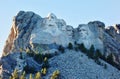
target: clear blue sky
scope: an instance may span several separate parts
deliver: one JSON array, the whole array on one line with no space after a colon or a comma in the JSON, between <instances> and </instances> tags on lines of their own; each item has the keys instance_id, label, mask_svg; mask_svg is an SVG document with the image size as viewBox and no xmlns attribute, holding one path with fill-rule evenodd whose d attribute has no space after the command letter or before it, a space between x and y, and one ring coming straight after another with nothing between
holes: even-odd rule
<instances>
[{"instance_id":1,"label":"clear blue sky","mask_svg":"<svg viewBox=\"0 0 120 79\"><path fill-rule=\"evenodd\" d=\"M21 10L28 11L32 11L38 14L43 17L47 16L47 14L51 12L55 14L57 17L62 18L67 22L67 24L74 26L72 27L77 27L78 25L79 24L84 23L88 23L89 21L98 20L102 21L107 25L105 26L112 25L118 23L120 23L120 0L1 0L0 3L0 52L2 52L2 49L4 45L9 33L10 33L11 23L12 25L12 20L13 16L15 16L17 12Z\"/></svg>"}]
</instances>

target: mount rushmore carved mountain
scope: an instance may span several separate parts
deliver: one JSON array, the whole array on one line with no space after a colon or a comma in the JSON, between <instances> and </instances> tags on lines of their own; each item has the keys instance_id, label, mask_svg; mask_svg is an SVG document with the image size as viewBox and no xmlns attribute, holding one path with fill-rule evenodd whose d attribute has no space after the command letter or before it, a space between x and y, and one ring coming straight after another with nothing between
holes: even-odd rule
<instances>
[{"instance_id":1,"label":"mount rushmore carved mountain","mask_svg":"<svg viewBox=\"0 0 120 79\"><path fill-rule=\"evenodd\" d=\"M34 13L29 11L29 12L20 11L14 18L13 21L11 31L6 42L0 62L1 64L1 78L4 79L9 79L10 76L13 79L14 75L14 71L17 70L18 75L20 78L20 73L21 75L24 70L26 73L26 79L29 79L29 74L32 73L34 78L36 75L34 74L40 71L42 78L49 79L102 79L119 79L120 77L120 27L119 23L114 26L105 27L105 23L98 21L94 21L90 22L87 24L80 24L77 28L73 28L71 25L67 25L65 21L63 19L59 19L52 13L48 14L48 16L44 18ZM101 56L97 59L97 63L96 64L96 59L92 56L89 57L90 49L93 48L92 55L96 56L96 51L98 50L102 56ZM57 69L58 75L57 73L57 77L52 75L52 72ZM41 70L43 69L43 71L45 67L47 69L46 74L42 74ZM49 62L49 67L46 66L45 60L48 60L47 65ZM112 55L112 59L110 59L111 54ZM81 44L83 47L83 48L81 48ZM83 52L82 50L84 47ZM75 48L78 47L77 49Z\"/></svg>"}]
</instances>

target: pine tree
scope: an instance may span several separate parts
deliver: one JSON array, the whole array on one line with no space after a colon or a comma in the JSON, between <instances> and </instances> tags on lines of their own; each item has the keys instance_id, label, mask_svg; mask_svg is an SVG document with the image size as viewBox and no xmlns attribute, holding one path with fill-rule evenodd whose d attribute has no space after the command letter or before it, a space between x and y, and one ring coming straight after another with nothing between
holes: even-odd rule
<instances>
[{"instance_id":1,"label":"pine tree","mask_svg":"<svg viewBox=\"0 0 120 79\"><path fill-rule=\"evenodd\" d=\"M93 44L92 46L91 44L91 46L88 53L88 57L93 58L94 58L95 49Z\"/></svg>"},{"instance_id":2,"label":"pine tree","mask_svg":"<svg viewBox=\"0 0 120 79\"><path fill-rule=\"evenodd\" d=\"M36 53L34 57L34 58L40 65L43 61L43 57L41 53Z\"/></svg>"},{"instance_id":3,"label":"pine tree","mask_svg":"<svg viewBox=\"0 0 120 79\"><path fill-rule=\"evenodd\" d=\"M107 69L107 65L105 63L104 65L104 69Z\"/></svg>"},{"instance_id":4,"label":"pine tree","mask_svg":"<svg viewBox=\"0 0 120 79\"><path fill-rule=\"evenodd\" d=\"M29 79L33 79L32 74L30 74L29 77Z\"/></svg>"},{"instance_id":5,"label":"pine tree","mask_svg":"<svg viewBox=\"0 0 120 79\"><path fill-rule=\"evenodd\" d=\"M114 62L113 55L112 53L108 55L107 58L107 62L111 64L115 63Z\"/></svg>"},{"instance_id":6,"label":"pine tree","mask_svg":"<svg viewBox=\"0 0 120 79\"><path fill-rule=\"evenodd\" d=\"M74 41L74 44L77 45L77 43L78 42Z\"/></svg>"},{"instance_id":7,"label":"pine tree","mask_svg":"<svg viewBox=\"0 0 120 79\"><path fill-rule=\"evenodd\" d=\"M41 79L41 75L40 72L37 72L34 79Z\"/></svg>"},{"instance_id":8,"label":"pine tree","mask_svg":"<svg viewBox=\"0 0 120 79\"><path fill-rule=\"evenodd\" d=\"M61 44L58 49L60 51L61 51L63 54L65 50L63 46Z\"/></svg>"},{"instance_id":9,"label":"pine tree","mask_svg":"<svg viewBox=\"0 0 120 79\"><path fill-rule=\"evenodd\" d=\"M20 79L26 79L26 77L25 74L26 76L25 70L20 77Z\"/></svg>"},{"instance_id":10,"label":"pine tree","mask_svg":"<svg viewBox=\"0 0 120 79\"><path fill-rule=\"evenodd\" d=\"M84 45L83 43L79 44L78 45L79 50L80 50L85 53L87 52L87 50Z\"/></svg>"},{"instance_id":11,"label":"pine tree","mask_svg":"<svg viewBox=\"0 0 120 79\"><path fill-rule=\"evenodd\" d=\"M46 75L47 71L47 69L46 68L42 68L41 73L42 75Z\"/></svg>"},{"instance_id":12,"label":"pine tree","mask_svg":"<svg viewBox=\"0 0 120 79\"><path fill-rule=\"evenodd\" d=\"M68 49L73 49L73 47L72 43L69 43L68 45Z\"/></svg>"},{"instance_id":13,"label":"pine tree","mask_svg":"<svg viewBox=\"0 0 120 79\"><path fill-rule=\"evenodd\" d=\"M20 54L20 59L23 59L23 56L21 51Z\"/></svg>"},{"instance_id":14,"label":"pine tree","mask_svg":"<svg viewBox=\"0 0 120 79\"><path fill-rule=\"evenodd\" d=\"M90 52L94 53L95 51L94 45L91 45L90 50Z\"/></svg>"},{"instance_id":15,"label":"pine tree","mask_svg":"<svg viewBox=\"0 0 120 79\"><path fill-rule=\"evenodd\" d=\"M19 79L18 72L18 71L19 70L15 69L12 75L12 79Z\"/></svg>"},{"instance_id":16,"label":"pine tree","mask_svg":"<svg viewBox=\"0 0 120 79\"><path fill-rule=\"evenodd\" d=\"M9 78L9 79L13 79L11 75ZM1 79L2 79L2 78L1 77Z\"/></svg>"},{"instance_id":17,"label":"pine tree","mask_svg":"<svg viewBox=\"0 0 120 79\"><path fill-rule=\"evenodd\" d=\"M99 50L98 48L95 53L95 57L94 55L95 60L99 60L97 59L102 58L102 55L100 51Z\"/></svg>"},{"instance_id":18,"label":"pine tree","mask_svg":"<svg viewBox=\"0 0 120 79\"><path fill-rule=\"evenodd\" d=\"M45 56L44 61L42 67L43 68L48 68L49 66L48 58L46 57Z\"/></svg>"},{"instance_id":19,"label":"pine tree","mask_svg":"<svg viewBox=\"0 0 120 79\"><path fill-rule=\"evenodd\" d=\"M59 75L60 75L60 71L59 70L55 70L57 71L54 71L50 78L51 79L58 79Z\"/></svg>"}]
</instances>

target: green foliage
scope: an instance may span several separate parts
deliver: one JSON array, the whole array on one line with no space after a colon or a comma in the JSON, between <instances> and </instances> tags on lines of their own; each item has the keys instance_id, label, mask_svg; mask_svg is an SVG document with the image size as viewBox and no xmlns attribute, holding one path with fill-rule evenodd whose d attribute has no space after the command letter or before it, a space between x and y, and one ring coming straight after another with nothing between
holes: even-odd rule
<instances>
[{"instance_id":1,"label":"green foliage","mask_svg":"<svg viewBox=\"0 0 120 79\"><path fill-rule=\"evenodd\" d=\"M95 60L99 60L97 59L102 58L102 54L101 53L99 50L100 49L97 49L94 56Z\"/></svg>"},{"instance_id":2,"label":"green foliage","mask_svg":"<svg viewBox=\"0 0 120 79\"><path fill-rule=\"evenodd\" d=\"M34 56L34 52L28 48L26 50L27 56L28 54L31 58L32 57Z\"/></svg>"},{"instance_id":3,"label":"green foliage","mask_svg":"<svg viewBox=\"0 0 120 79\"><path fill-rule=\"evenodd\" d=\"M75 45L74 49L76 50L74 51L79 51L78 45Z\"/></svg>"},{"instance_id":4,"label":"green foliage","mask_svg":"<svg viewBox=\"0 0 120 79\"><path fill-rule=\"evenodd\" d=\"M25 70L20 77L20 79L26 79L26 75Z\"/></svg>"},{"instance_id":5,"label":"green foliage","mask_svg":"<svg viewBox=\"0 0 120 79\"><path fill-rule=\"evenodd\" d=\"M107 59L104 53L100 58L105 61L107 61Z\"/></svg>"},{"instance_id":6,"label":"green foliage","mask_svg":"<svg viewBox=\"0 0 120 79\"><path fill-rule=\"evenodd\" d=\"M21 48L18 49L20 50L18 51L23 52L23 49Z\"/></svg>"},{"instance_id":7,"label":"green foliage","mask_svg":"<svg viewBox=\"0 0 120 79\"><path fill-rule=\"evenodd\" d=\"M41 76L40 72L38 72L35 74L35 78L33 79L42 79Z\"/></svg>"},{"instance_id":8,"label":"green foliage","mask_svg":"<svg viewBox=\"0 0 120 79\"><path fill-rule=\"evenodd\" d=\"M96 76L96 79L98 79L98 76Z\"/></svg>"},{"instance_id":9,"label":"green foliage","mask_svg":"<svg viewBox=\"0 0 120 79\"><path fill-rule=\"evenodd\" d=\"M107 69L107 65L105 63L104 65L104 69Z\"/></svg>"},{"instance_id":10,"label":"green foliage","mask_svg":"<svg viewBox=\"0 0 120 79\"><path fill-rule=\"evenodd\" d=\"M42 68L48 68L49 66L48 58L46 57L45 56L43 63Z\"/></svg>"},{"instance_id":11,"label":"green foliage","mask_svg":"<svg viewBox=\"0 0 120 79\"><path fill-rule=\"evenodd\" d=\"M63 54L65 50L63 46L61 44L58 49L60 51L61 51Z\"/></svg>"},{"instance_id":12,"label":"green foliage","mask_svg":"<svg viewBox=\"0 0 120 79\"><path fill-rule=\"evenodd\" d=\"M43 57L41 53L36 53L34 56L34 60L40 64L43 62Z\"/></svg>"},{"instance_id":13,"label":"green foliage","mask_svg":"<svg viewBox=\"0 0 120 79\"><path fill-rule=\"evenodd\" d=\"M55 50L55 55L59 55L60 54L56 51Z\"/></svg>"},{"instance_id":14,"label":"green foliage","mask_svg":"<svg viewBox=\"0 0 120 79\"><path fill-rule=\"evenodd\" d=\"M102 65L102 64L99 60L99 58L103 57L102 56L101 52L99 50L98 48L95 52L95 53L89 55L94 55L89 57L91 57L91 58L95 60L95 61L98 65Z\"/></svg>"},{"instance_id":15,"label":"green foliage","mask_svg":"<svg viewBox=\"0 0 120 79\"><path fill-rule=\"evenodd\" d=\"M36 52L38 51L35 52L33 51L28 48L27 47L26 52L29 56L33 57L36 62L40 64L43 62L43 54L42 56L41 52Z\"/></svg>"},{"instance_id":16,"label":"green foliage","mask_svg":"<svg viewBox=\"0 0 120 79\"><path fill-rule=\"evenodd\" d=\"M90 58L94 59L94 54L95 50L94 45L91 45L91 46L88 52L88 57L90 57Z\"/></svg>"},{"instance_id":17,"label":"green foliage","mask_svg":"<svg viewBox=\"0 0 120 79\"><path fill-rule=\"evenodd\" d=\"M9 78L9 79L13 79L11 75ZM2 79L1 77L0 79Z\"/></svg>"},{"instance_id":18,"label":"green foliage","mask_svg":"<svg viewBox=\"0 0 120 79\"><path fill-rule=\"evenodd\" d=\"M16 68L13 73L12 72L12 76L8 79L19 79L18 70Z\"/></svg>"},{"instance_id":19,"label":"green foliage","mask_svg":"<svg viewBox=\"0 0 120 79\"><path fill-rule=\"evenodd\" d=\"M36 72L34 68L35 67L30 67L27 65L22 69L27 73L35 73Z\"/></svg>"},{"instance_id":20,"label":"green foliage","mask_svg":"<svg viewBox=\"0 0 120 79\"><path fill-rule=\"evenodd\" d=\"M12 76L10 76L9 79L12 79ZM2 79L1 77L0 79Z\"/></svg>"},{"instance_id":21,"label":"green foliage","mask_svg":"<svg viewBox=\"0 0 120 79\"><path fill-rule=\"evenodd\" d=\"M16 69L15 69L12 75L13 75L13 78L18 79L19 78L18 74L18 70Z\"/></svg>"},{"instance_id":22,"label":"green foliage","mask_svg":"<svg viewBox=\"0 0 120 79\"><path fill-rule=\"evenodd\" d=\"M80 56L83 57L83 55Z\"/></svg>"},{"instance_id":23,"label":"green foliage","mask_svg":"<svg viewBox=\"0 0 120 79\"><path fill-rule=\"evenodd\" d=\"M73 49L73 47L72 43L69 43L68 45L68 49Z\"/></svg>"},{"instance_id":24,"label":"green foliage","mask_svg":"<svg viewBox=\"0 0 120 79\"><path fill-rule=\"evenodd\" d=\"M20 59L23 59L23 56L21 51L20 54Z\"/></svg>"},{"instance_id":25,"label":"green foliage","mask_svg":"<svg viewBox=\"0 0 120 79\"><path fill-rule=\"evenodd\" d=\"M75 51L79 51L79 47L76 41L74 41L74 47Z\"/></svg>"},{"instance_id":26,"label":"green foliage","mask_svg":"<svg viewBox=\"0 0 120 79\"><path fill-rule=\"evenodd\" d=\"M51 79L58 79L60 74L60 72L61 71L58 70L54 71L50 78Z\"/></svg>"},{"instance_id":27,"label":"green foliage","mask_svg":"<svg viewBox=\"0 0 120 79\"><path fill-rule=\"evenodd\" d=\"M84 45L83 43L79 44L78 45L79 50L80 50L85 53L87 52L87 50Z\"/></svg>"},{"instance_id":28,"label":"green foliage","mask_svg":"<svg viewBox=\"0 0 120 79\"><path fill-rule=\"evenodd\" d=\"M49 58L45 57L43 62L42 69L41 71L42 75L46 75L47 71L47 68L49 68L49 64L48 59Z\"/></svg>"},{"instance_id":29,"label":"green foliage","mask_svg":"<svg viewBox=\"0 0 120 79\"><path fill-rule=\"evenodd\" d=\"M30 49L28 48L26 48L26 53L29 53L30 51Z\"/></svg>"},{"instance_id":30,"label":"green foliage","mask_svg":"<svg viewBox=\"0 0 120 79\"><path fill-rule=\"evenodd\" d=\"M33 79L33 77L31 73L29 76L29 79Z\"/></svg>"},{"instance_id":31,"label":"green foliage","mask_svg":"<svg viewBox=\"0 0 120 79\"><path fill-rule=\"evenodd\" d=\"M42 54L43 58L47 57L48 59L52 57L54 57L49 53L45 53L43 56Z\"/></svg>"},{"instance_id":32,"label":"green foliage","mask_svg":"<svg viewBox=\"0 0 120 79\"><path fill-rule=\"evenodd\" d=\"M111 64L115 63L114 62L113 55L112 53L108 55L107 58L107 62Z\"/></svg>"},{"instance_id":33,"label":"green foliage","mask_svg":"<svg viewBox=\"0 0 120 79\"><path fill-rule=\"evenodd\" d=\"M47 68L42 68L41 73L42 75L46 75L47 71Z\"/></svg>"},{"instance_id":34,"label":"green foliage","mask_svg":"<svg viewBox=\"0 0 120 79\"><path fill-rule=\"evenodd\" d=\"M95 52L95 50L94 45L91 45L90 49L88 50L93 53Z\"/></svg>"},{"instance_id":35,"label":"green foliage","mask_svg":"<svg viewBox=\"0 0 120 79\"><path fill-rule=\"evenodd\" d=\"M77 45L77 43L78 42L74 41L74 44Z\"/></svg>"},{"instance_id":36,"label":"green foliage","mask_svg":"<svg viewBox=\"0 0 120 79\"><path fill-rule=\"evenodd\" d=\"M99 60L95 60L95 61L98 65L102 65L102 64Z\"/></svg>"}]
</instances>

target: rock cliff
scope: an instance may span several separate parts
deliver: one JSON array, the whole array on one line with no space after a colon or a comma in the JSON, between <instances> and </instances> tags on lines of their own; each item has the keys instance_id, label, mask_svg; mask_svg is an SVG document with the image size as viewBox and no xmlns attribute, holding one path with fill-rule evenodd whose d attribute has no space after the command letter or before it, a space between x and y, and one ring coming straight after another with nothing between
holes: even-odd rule
<instances>
[{"instance_id":1,"label":"rock cliff","mask_svg":"<svg viewBox=\"0 0 120 79\"><path fill-rule=\"evenodd\" d=\"M9 77L13 71L13 69L17 68L17 69L22 71L25 65L34 66L36 72L37 71L41 68L41 65L37 63L34 59L28 56L27 56L25 52L29 51L36 52L41 52L43 55L46 52L50 54L56 54L53 52L58 51L59 46L61 45L66 48L67 48L68 44L71 43L74 45L75 45L75 41L78 45L79 44L83 43L87 49L90 49L91 45L94 45L95 49L99 49L103 55L107 56L112 53L114 56L114 62L118 65L120 66L120 26L119 24L105 28L105 24L103 22L97 21L90 22L87 24L80 24L77 28L73 28L72 26L66 24L66 22L62 19L57 18L53 13L48 14L48 16L44 18L32 12L27 12L21 11L14 17L13 21L11 31L6 42L3 52L3 55L1 59L2 72L2 76L7 73L9 75L5 77L2 77L5 79ZM24 59L20 59L21 52L25 54L22 54L23 57L24 55ZM12 61L10 64L9 60ZM33 65L29 64L32 63ZM68 77L64 78L67 79ZM88 79L90 78L85 78Z\"/></svg>"},{"instance_id":2,"label":"rock cliff","mask_svg":"<svg viewBox=\"0 0 120 79\"><path fill-rule=\"evenodd\" d=\"M11 52L9 51L18 51L20 48L25 49L28 47L32 48L33 49L37 46L41 45L45 45L48 46L48 44L52 44L59 45L67 46L69 42L74 43L74 41L78 42L79 43L84 43L87 48L91 48L89 47L93 44L94 45L96 49L100 49L102 51L104 50L104 46L103 41L104 37L103 33L105 28L103 27L105 27L104 23L98 21L90 22L87 24L81 24L77 27L79 28L74 28L71 26L66 24L66 23L63 19L59 19L52 13L50 13L47 17L43 18L36 14L32 12L28 12L20 11L14 18L12 26L11 32L6 42L6 44L4 48L3 55L4 53L6 54ZM50 47L45 47L48 48Z\"/></svg>"}]
</instances>

